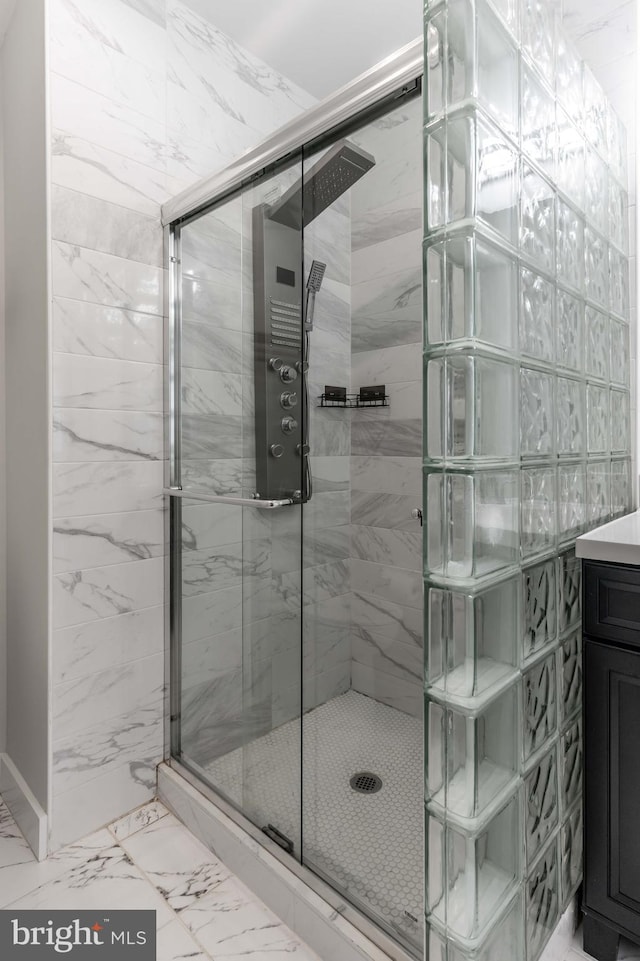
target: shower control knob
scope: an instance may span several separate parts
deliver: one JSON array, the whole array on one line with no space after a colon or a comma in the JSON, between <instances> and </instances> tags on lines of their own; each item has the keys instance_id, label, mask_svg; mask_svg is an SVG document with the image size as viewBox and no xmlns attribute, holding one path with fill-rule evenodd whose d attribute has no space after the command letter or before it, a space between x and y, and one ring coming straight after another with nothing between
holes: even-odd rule
<instances>
[{"instance_id":1,"label":"shower control knob","mask_svg":"<svg viewBox=\"0 0 640 961\"><path fill-rule=\"evenodd\" d=\"M286 391L281 394L280 399L281 406L285 409L291 409L297 405L298 401L297 392L292 392Z\"/></svg>"},{"instance_id":2,"label":"shower control knob","mask_svg":"<svg viewBox=\"0 0 640 961\"><path fill-rule=\"evenodd\" d=\"M278 458L282 457L284 453L284 449L283 445L279 444L272 444L270 447L270 453L274 458Z\"/></svg>"},{"instance_id":3,"label":"shower control knob","mask_svg":"<svg viewBox=\"0 0 640 961\"><path fill-rule=\"evenodd\" d=\"M292 382L296 380L298 375L296 370L294 368L287 365L283 365L279 371L282 382L287 384Z\"/></svg>"},{"instance_id":4,"label":"shower control knob","mask_svg":"<svg viewBox=\"0 0 640 961\"><path fill-rule=\"evenodd\" d=\"M283 368L283 360L279 357L272 357L269 361L269 367L273 370L277 372L281 372Z\"/></svg>"},{"instance_id":5,"label":"shower control knob","mask_svg":"<svg viewBox=\"0 0 640 961\"><path fill-rule=\"evenodd\" d=\"M291 433L298 429L298 422L294 418L290 417L286 417L281 420L281 428L284 433Z\"/></svg>"},{"instance_id":6,"label":"shower control knob","mask_svg":"<svg viewBox=\"0 0 640 961\"><path fill-rule=\"evenodd\" d=\"M298 361L295 365L296 370L301 374L307 373L309 369L309 363L306 361Z\"/></svg>"}]
</instances>

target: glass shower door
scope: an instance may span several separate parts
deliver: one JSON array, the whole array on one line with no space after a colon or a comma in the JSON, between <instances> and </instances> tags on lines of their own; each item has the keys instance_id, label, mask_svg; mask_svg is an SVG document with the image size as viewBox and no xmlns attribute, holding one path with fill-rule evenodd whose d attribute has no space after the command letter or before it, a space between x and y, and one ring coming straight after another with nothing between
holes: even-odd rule
<instances>
[{"instance_id":1,"label":"glass shower door","mask_svg":"<svg viewBox=\"0 0 640 961\"><path fill-rule=\"evenodd\" d=\"M302 298L302 233L295 199L287 203L287 190L299 180L300 165L295 163L255 183L180 226L174 235L175 276L174 384L172 509L173 741L173 755L293 855L300 858L301 682L301 497L304 456L301 448ZM273 736L286 725L287 738Z\"/></svg>"}]
</instances>

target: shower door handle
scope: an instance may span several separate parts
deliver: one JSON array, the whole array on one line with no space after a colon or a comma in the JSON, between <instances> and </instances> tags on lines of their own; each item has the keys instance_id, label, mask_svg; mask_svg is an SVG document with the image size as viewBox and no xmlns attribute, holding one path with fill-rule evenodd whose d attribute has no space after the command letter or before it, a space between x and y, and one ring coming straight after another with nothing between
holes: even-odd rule
<instances>
[{"instance_id":1,"label":"shower door handle","mask_svg":"<svg viewBox=\"0 0 640 961\"><path fill-rule=\"evenodd\" d=\"M167 488L163 488L163 494L169 496L182 498L186 499L241 506L249 506L267 510L271 510L293 505L297 503L293 498L277 499L244 498L240 497L206 494L208 493L192 492L176 487L171 487Z\"/></svg>"}]
</instances>

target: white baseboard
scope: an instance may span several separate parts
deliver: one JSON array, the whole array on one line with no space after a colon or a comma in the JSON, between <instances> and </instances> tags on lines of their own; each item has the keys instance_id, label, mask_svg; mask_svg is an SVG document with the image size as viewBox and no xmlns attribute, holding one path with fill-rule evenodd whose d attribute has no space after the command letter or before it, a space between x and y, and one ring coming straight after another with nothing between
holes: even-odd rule
<instances>
[{"instance_id":1,"label":"white baseboard","mask_svg":"<svg viewBox=\"0 0 640 961\"><path fill-rule=\"evenodd\" d=\"M8 754L0 752L0 794L3 800L38 860L44 860L47 856L47 816L31 790Z\"/></svg>"}]
</instances>

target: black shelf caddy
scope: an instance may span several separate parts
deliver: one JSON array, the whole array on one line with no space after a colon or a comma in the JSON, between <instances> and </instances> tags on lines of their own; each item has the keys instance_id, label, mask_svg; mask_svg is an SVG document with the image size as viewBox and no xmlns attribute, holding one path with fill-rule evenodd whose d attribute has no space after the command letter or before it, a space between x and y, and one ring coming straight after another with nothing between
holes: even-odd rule
<instances>
[{"instance_id":1,"label":"black shelf caddy","mask_svg":"<svg viewBox=\"0 0 640 961\"><path fill-rule=\"evenodd\" d=\"M389 397L386 393L384 385L370 387L363 387L356 393L347 393L346 388L335 388L325 387L325 392L318 397L320 407L343 408L358 408L389 407Z\"/></svg>"}]
</instances>

